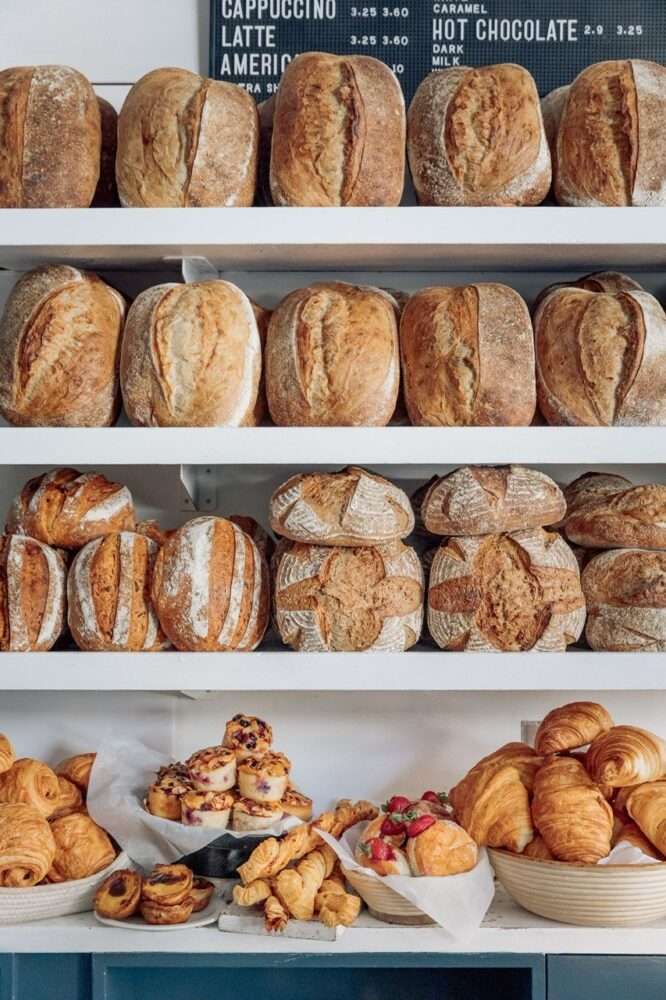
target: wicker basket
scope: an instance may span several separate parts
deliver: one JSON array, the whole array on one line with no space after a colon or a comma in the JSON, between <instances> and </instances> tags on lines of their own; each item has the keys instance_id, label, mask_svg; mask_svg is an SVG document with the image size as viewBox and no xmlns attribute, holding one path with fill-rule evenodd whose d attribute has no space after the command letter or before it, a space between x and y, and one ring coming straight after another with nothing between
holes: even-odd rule
<instances>
[{"instance_id":1,"label":"wicker basket","mask_svg":"<svg viewBox=\"0 0 666 1000\"><path fill-rule=\"evenodd\" d=\"M111 865L96 874L85 879L69 882L40 885L29 888L0 888L0 925L7 925L39 920L79 913L92 909L95 890L108 874L117 869L129 866L129 859L125 853L121 852Z\"/></svg>"},{"instance_id":2,"label":"wicker basket","mask_svg":"<svg viewBox=\"0 0 666 1000\"><path fill-rule=\"evenodd\" d=\"M387 886L381 879L355 870L349 870L343 867L343 873L349 882L365 902L373 916L385 922L413 926L428 926L437 923L412 903Z\"/></svg>"},{"instance_id":3,"label":"wicker basket","mask_svg":"<svg viewBox=\"0 0 666 1000\"><path fill-rule=\"evenodd\" d=\"M638 925L656 920L666 915L666 862L641 865L580 866L552 860L541 860L524 857L500 849L488 849L488 853L497 877L509 894L525 909L553 920L581 926L613 927Z\"/></svg>"}]
</instances>

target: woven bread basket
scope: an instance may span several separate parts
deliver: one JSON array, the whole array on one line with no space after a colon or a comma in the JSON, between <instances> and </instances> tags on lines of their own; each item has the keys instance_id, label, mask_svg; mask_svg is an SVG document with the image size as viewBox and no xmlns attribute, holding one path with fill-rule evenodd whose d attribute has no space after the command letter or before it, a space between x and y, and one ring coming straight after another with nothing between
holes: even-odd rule
<instances>
[{"instance_id":1,"label":"woven bread basket","mask_svg":"<svg viewBox=\"0 0 666 1000\"><path fill-rule=\"evenodd\" d=\"M349 870L343 867L343 873L351 885L358 893L367 905L372 915L383 922L413 926L426 926L435 925L435 921L409 901L390 888L379 878L362 873L357 870Z\"/></svg>"}]
</instances>

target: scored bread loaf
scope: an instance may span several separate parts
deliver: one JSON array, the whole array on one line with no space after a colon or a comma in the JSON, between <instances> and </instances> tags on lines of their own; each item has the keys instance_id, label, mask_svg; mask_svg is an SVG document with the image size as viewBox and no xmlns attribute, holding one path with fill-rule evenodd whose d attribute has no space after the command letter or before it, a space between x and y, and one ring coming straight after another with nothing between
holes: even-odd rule
<instances>
[{"instance_id":1,"label":"scored bread loaf","mask_svg":"<svg viewBox=\"0 0 666 1000\"><path fill-rule=\"evenodd\" d=\"M630 487L583 505L567 517L564 528L567 538L574 543L590 548L608 549L623 548L666 549L666 486L659 484L647 484Z\"/></svg>"},{"instance_id":2,"label":"scored bread loaf","mask_svg":"<svg viewBox=\"0 0 666 1000\"><path fill-rule=\"evenodd\" d=\"M569 90L569 86L565 85L551 91L542 98L540 103L545 132L551 154L552 166L554 175L556 164L556 144L560 121Z\"/></svg>"},{"instance_id":3,"label":"scored bread loaf","mask_svg":"<svg viewBox=\"0 0 666 1000\"><path fill-rule=\"evenodd\" d=\"M108 426L114 423L120 408L118 373L120 343L125 315L125 302L121 295L94 274L65 265L54 264L37 267L21 277L8 297L0 322L0 414L10 423L21 426Z\"/></svg>"},{"instance_id":4,"label":"scored bread loaf","mask_svg":"<svg viewBox=\"0 0 666 1000\"><path fill-rule=\"evenodd\" d=\"M566 519L587 504L601 500L620 492L633 485L631 481L620 475L608 473L588 472L582 475L565 487L563 493L566 503L566 516L560 521L552 525L558 529L566 524Z\"/></svg>"},{"instance_id":5,"label":"scored bread loaf","mask_svg":"<svg viewBox=\"0 0 666 1000\"><path fill-rule=\"evenodd\" d=\"M511 63L475 68L464 67L433 71L421 82L409 107L407 149L411 172L419 203L427 205L532 205L540 203L548 193L551 181L551 160L535 82L526 69Z\"/></svg>"},{"instance_id":6,"label":"scored bread loaf","mask_svg":"<svg viewBox=\"0 0 666 1000\"><path fill-rule=\"evenodd\" d=\"M0 651L46 651L52 647L62 632L64 624L66 596L66 572L64 562L58 553L38 540L16 535L0 535Z\"/></svg>"},{"instance_id":7,"label":"scored bread loaf","mask_svg":"<svg viewBox=\"0 0 666 1000\"><path fill-rule=\"evenodd\" d=\"M585 605L577 562L566 542L558 535L538 528L502 534L453 538L442 545L435 556L431 569L428 598L428 626L430 633L441 648L457 651L561 651L580 637L585 621Z\"/></svg>"},{"instance_id":8,"label":"scored bread loaf","mask_svg":"<svg viewBox=\"0 0 666 1000\"><path fill-rule=\"evenodd\" d=\"M269 323L273 311L262 306L253 300L249 299L256 321L260 344L261 372L255 405L251 417L247 422L254 427L260 425L267 415L268 409L266 394L264 358Z\"/></svg>"},{"instance_id":9,"label":"scored bread loaf","mask_svg":"<svg viewBox=\"0 0 666 1000\"><path fill-rule=\"evenodd\" d=\"M99 179L92 202L90 207L116 207L120 205L115 175L115 165L117 150L118 115L114 107L105 99L97 97L101 119L101 150Z\"/></svg>"},{"instance_id":10,"label":"scored bread loaf","mask_svg":"<svg viewBox=\"0 0 666 1000\"><path fill-rule=\"evenodd\" d=\"M271 417L278 426L386 426L394 411L398 393L400 371L395 301L379 289L338 282L324 282L294 291L281 302L271 316L266 345L266 390Z\"/></svg>"},{"instance_id":11,"label":"scored bread loaf","mask_svg":"<svg viewBox=\"0 0 666 1000\"><path fill-rule=\"evenodd\" d=\"M188 522L171 535L157 556L152 592L153 600L162 628L179 650L206 651L252 650L260 643L266 629L269 609L269 582L266 562L255 542L235 523L219 517L199 517Z\"/></svg>"},{"instance_id":12,"label":"scored bread loaf","mask_svg":"<svg viewBox=\"0 0 666 1000\"><path fill-rule=\"evenodd\" d=\"M100 172L101 128L100 108L91 84L82 74L66 66L45 65L33 67L14 67L0 72L0 208L42 208L89 207L94 196Z\"/></svg>"},{"instance_id":13,"label":"scored bread loaf","mask_svg":"<svg viewBox=\"0 0 666 1000\"><path fill-rule=\"evenodd\" d=\"M536 406L535 362L532 325L526 304L516 292L504 285L487 283L459 287L445 286L427 288L410 297L402 314L400 325L400 344L405 401L411 422L415 425L530 425Z\"/></svg>"},{"instance_id":14,"label":"scored bread loaf","mask_svg":"<svg viewBox=\"0 0 666 1000\"><path fill-rule=\"evenodd\" d=\"M515 465L507 466L464 466L435 480L428 489L421 505L421 513L426 530L436 535L456 536L499 533L548 525L562 517L566 509L565 499L559 487L544 473Z\"/></svg>"},{"instance_id":15,"label":"scored bread loaf","mask_svg":"<svg viewBox=\"0 0 666 1000\"><path fill-rule=\"evenodd\" d=\"M413 646L420 636L423 614L423 571L415 551L396 540L381 546L352 548L309 545L297 542L282 543L276 553L276 570L274 584L275 620L283 641L298 651L354 651L397 652Z\"/></svg>"},{"instance_id":16,"label":"scored bread loaf","mask_svg":"<svg viewBox=\"0 0 666 1000\"><path fill-rule=\"evenodd\" d=\"M252 97L238 85L202 77L195 73L176 68L160 68L145 74L130 90L119 115L116 176L120 201L125 207L249 206L253 203L256 185L259 127L256 105Z\"/></svg>"},{"instance_id":17,"label":"scored bread loaf","mask_svg":"<svg viewBox=\"0 0 666 1000\"><path fill-rule=\"evenodd\" d=\"M135 514L131 494L127 487L110 481L102 473L90 472L81 474L76 469L58 468L28 481L14 500L10 509L6 529L8 533L27 535L58 548L77 549L96 537L116 531L133 531L135 526Z\"/></svg>"},{"instance_id":18,"label":"scored bread loaf","mask_svg":"<svg viewBox=\"0 0 666 1000\"><path fill-rule=\"evenodd\" d=\"M400 203L404 182L405 118L404 98L397 78L384 62L367 56L343 56L310 51L295 58L284 71L278 88L272 116L272 137L270 167L270 189L275 205L315 206L394 206Z\"/></svg>"},{"instance_id":19,"label":"scored bread loaf","mask_svg":"<svg viewBox=\"0 0 666 1000\"><path fill-rule=\"evenodd\" d=\"M567 288L577 288L592 292L599 292L616 293L624 291L644 291L643 287L633 279L622 272L610 271L595 272L567 282L557 282L547 286L539 293L532 306L532 312L534 316L542 302L554 291Z\"/></svg>"},{"instance_id":20,"label":"scored bread loaf","mask_svg":"<svg viewBox=\"0 0 666 1000\"><path fill-rule=\"evenodd\" d=\"M588 643L594 650L611 651L666 651L666 552L633 549L606 551L596 556L587 564L582 575L582 585L586 600L588 615L585 633Z\"/></svg>"},{"instance_id":21,"label":"scored bread loaf","mask_svg":"<svg viewBox=\"0 0 666 1000\"><path fill-rule=\"evenodd\" d=\"M129 310L121 353L120 375L124 404L130 420L137 426L239 426L250 423L256 405L261 369L261 342L251 303L240 289L228 282L215 280L184 284L169 283L155 286L140 293Z\"/></svg>"}]
</instances>

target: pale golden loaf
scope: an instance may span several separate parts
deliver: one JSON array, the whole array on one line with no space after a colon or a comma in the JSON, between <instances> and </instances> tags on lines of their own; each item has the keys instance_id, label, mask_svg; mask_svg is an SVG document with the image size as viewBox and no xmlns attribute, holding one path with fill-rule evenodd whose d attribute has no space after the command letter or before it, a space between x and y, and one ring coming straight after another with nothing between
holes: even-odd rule
<instances>
[{"instance_id":1,"label":"pale golden loaf","mask_svg":"<svg viewBox=\"0 0 666 1000\"><path fill-rule=\"evenodd\" d=\"M570 541L588 548L605 549L621 548L666 549L666 485L653 483L634 486L582 505L567 518L565 524L565 534Z\"/></svg>"},{"instance_id":2,"label":"pale golden loaf","mask_svg":"<svg viewBox=\"0 0 666 1000\"><path fill-rule=\"evenodd\" d=\"M660 737L646 730L633 726L623 725L614 727L597 737L591 744L586 757L586 766L589 773L595 781L617 788L629 785L655 781L666 774L666 742Z\"/></svg>"},{"instance_id":3,"label":"pale golden loaf","mask_svg":"<svg viewBox=\"0 0 666 1000\"><path fill-rule=\"evenodd\" d=\"M533 838L534 832L527 790L516 767L506 764L499 767L486 767L473 770L449 792L456 819L478 845L504 848L520 854Z\"/></svg>"},{"instance_id":4,"label":"pale golden loaf","mask_svg":"<svg viewBox=\"0 0 666 1000\"><path fill-rule=\"evenodd\" d=\"M532 814L535 826L553 857L561 861L577 863L594 864L610 853L613 824L613 811L580 762L572 757L550 756L535 776Z\"/></svg>"},{"instance_id":5,"label":"pale golden loaf","mask_svg":"<svg viewBox=\"0 0 666 1000\"><path fill-rule=\"evenodd\" d=\"M602 733L606 732L612 728L614 724L610 715L604 707L597 703L586 701L570 702L550 711L540 723L535 736L535 750L543 757L586 746Z\"/></svg>"},{"instance_id":6,"label":"pale golden loaf","mask_svg":"<svg viewBox=\"0 0 666 1000\"><path fill-rule=\"evenodd\" d=\"M581 578L588 611L585 634L591 649L603 651L666 651L666 551L652 551L641 549L622 549L604 552L597 555L587 564Z\"/></svg>"},{"instance_id":7,"label":"pale golden loaf","mask_svg":"<svg viewBox=\"0 0 666 1000\"><path fill-rule=\"evenodd\" d=\"M0 535L0 651L22 652L27 651L48 651L59 637L64 627L66 603L66 568L62 558L58 552L33 538L16 535Z\"/></svg>"},{"instance_id":8,"label":"pale golden loaf","mask_svg":"<svg viewBox=\"0 0 666 1000\"><path fill-rule=\"evenodd\" d=\"M627 812L650 842L662 855L666 855L666 780L654 780L640 785L628 796L626 804Z\"/></svg>"}]
</instances>

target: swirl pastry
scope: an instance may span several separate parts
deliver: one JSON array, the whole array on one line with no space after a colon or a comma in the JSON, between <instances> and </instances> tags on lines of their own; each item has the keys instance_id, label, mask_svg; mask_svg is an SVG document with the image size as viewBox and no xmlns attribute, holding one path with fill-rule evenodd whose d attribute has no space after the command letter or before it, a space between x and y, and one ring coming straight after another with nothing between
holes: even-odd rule
<instances>
[{"instance_id":1,"label":"swirl pastry","mask_svg":"<svg viewBox=\"0 0 666 1000\"><path fill-rule=\"evenodd\" d=\"M122 920L131 916L138 910L141 896L142 882L138 872L130 869L120 869L109 875L98 888L95 895L93 904L95 912L101 916L109 919Z\"/></svg>"},{"instance_id":2,"label":"swirl pastry","mask_svg":"<svg viewBox=\"0 0 666 1000\"><path fill-rule=\"evenodd\" d=\"M517 767L503 763L500 767L487 767L473 770L449 792L456 819L477 844L495 847L503 847L520 854L533 838L534 832L527 791Z\"/></svg>"},{"instance_id":3,"label":"swirl pastry","mask_svg":"<svg viewBox=\"0 0 666 1000\"><path fill-rule=\"evenodd\" d=\"M153 902L142 898L140 904L140 912L146 923L156 925L168 925L181 924L187 922L193 912L194 902L191 896L180 903L171 906Z\"/></svg>"},{"instance_id":4,"label":"swirl pastry","mask_svg":"<svg viewBox=\"0 0 666 1000\"><path fill-rule=\"evenodd\" d=\"M14 762L11 768L0 775L0 802L11 803L22 803L34 806L44 817L50 817L56 808L60 793L58 778L51 768L36 760L29 758L22 758Z\"/></svg>"},{"instance_id":5,"label":"swirl pastry","mask_svg":"<svg viewBox=\"0 0 666 1000\"><path fill-rule=\"evenodd\" d=\"M232 749L220 746L216 746L199 750L188 759L187 766L190 777L195 789L202 791L225 791L235 786L237 767L235 753Z\"/></svg>"},{"instance_id":6,"label":"swirl pastry","mask_svg":"<svg viewBox=\"0 0 666 1000\"><path fill-rule=\"evenodd\" d=\"M116 856L116 852L108 834L87 815L79 813L74 813L51 822L51 829L56 845L56 853L51 867L46 877L48 882L56 883L84 879L101 871L112 863Z\"/></svg>"},{"instance_id":7,"label":"swirl pastry","mask_svg":"<svg viewBox=\"0 0 666 1000\"><path fill-rule=\"evenodd\" d=\"M633 790L626 800L626 809L629 815L649 840L662 854L666 856L666 780L646 782Z\"/></svg>"},{"instance_id":8,"label":"swirl pastry","mask_svg":"<svg viewBox=\"0 0 666 1000\"><path fill-rule=\"evenodd\" d=\"M595 864L610 853L613 824L613 813L611 807L579 761L571 757L553 757L549 758L539 771L535 779L532 812L534 823L553 857L559 860L572 863Z\"/></svg>"},{"instance_id":9,"label":"swirl pastry","mask_svg":"<svg viewBox=\"0 0 666 1000\"><path fill-rule=\"evenodd\" d=\"M156 864L151 872L143 881L141 896L142 900L166 906L174 906L183 902L189 898L193 883L193 873L185 864Z\"/></svg>"},{"instance_id":10,"label":"swirl pastry","mask_svg":"<svg viewBox=\"0 0 666 1000\"><path fill-rule=\"evenodd\" d=\"M595 781L614 787L619 787L655 781L666 773L666 744L661 738L650 732L633 726L615 726L595 739L590 746L586 759L586 766L589 773Z\"/></svg>"},{"instance_id":11,"label":"swirl pastry","mask_svg":"<svg viewBox=\"0 0 666 1000\"><path fill-rule=\"evenodd\" d=\"M245 798L239 798L233 803L232 822L232 830L237 831L250 831L268 829L282 818L284 810L281 802L258 802Z\"/></svg>"},{"instance_id":12,"label":"swirl pastry","mask_svg":"<svg viewBox=\"0 0 666 1000\"><path fill-rule=\"evenodd\" d=\"M15 760L15 753L12 745L7 736L0 733L0 773L7 771L13 764Z\"/></svg>"},{"instance_id":13,"label":"swirl pastry","mask_svg":"<svg viewBox=\"0 0 666 1000\"><path fill-rule=\"evenodd\" d=\"M51 820L58 819L71 814L83 811L83 799L80 790L70 781L62 776L57 776L60 793L57 800L55 809L50 817Z\"/></svg>"},{"instance_id":14,"label":"swirl pastry","mask_svg":"<svg viewBox=\"0 0 666 1000\"><path fill-rule=\"evenodd\" d=\"M276 752L270 752L260 757L248 757L238 766L238 781L240 796L258 802L279 802L286 793L291 765L290 761L284 754Z\"/></svg>"},{"instance_id":15,"label":"swirl pastry","mask_svg":"<svg viewBox=\"0 0 666 1000\"><path fill-rule=\"evenodd\" d=\"M32 806L22 803L2 803L0 807L0 887L15 888L31 887L43 880L51 866L56 850L56 844L49 824L40 812Z\"/></svg>"},{"instance_id":16,"label":"swirl pastry","mask_svg":"<svg viewBox=\"0 0 666 1000\"><path fill-rule=\"evenodd\" d=\"M285 794L280 802L283 812L289 815L293 815L304 822L308 822L311 819L313 810L313 801L294 787L289 785Z\"/></svg>"},{"instance_id":17,"label":"swirl pastry","mask_svg":"<svg viewBox=\"0 0 666 1000\"><path fill-rule=\"evenodd\" d=\"M223 746L234 749L238 763L251 756L258 756L270 750L273 739L272 729L264 720L239 713L227 722L223 742Z\"/></svg>"},{"instance_id":18,"label":"swirl pastry","mask_svg":"<svg viewBox=\"0 0 666 1000\"><path fill-rule=\"evenodd\" d=\"M180 791L173 787L167 787L159 785L151 785L148 791L147 800L147 809L151 815L165 819L176 821L181 821L182 815L181 797L189 790L182 785Z\"/></svg>"},{"instance_id":19,"label":"swirl pastry","mask_svg":"<svg viewBox=\"0 0 666 1000\"><path fill-rule=\"evenodd\" d=\"M234 795L225 791L220 792L212 791L205 792L193 790L187 792L181 797L182 823L186 825L211 827L212 828L224 829L228 827L232 806L234 802Z\"/></svg>"},{"instance_id":20,"label":"swirl pastry","mask_svg":"<svg viewBox=\"0 0 666 1000\"><path fill-rule=\"evenodd\" d=\"M538 727L535 739L535 748L538 753L545 756L582 747L592 742L595 738L613 727L613 720L604 707L596 703L583 701L570 703L549 712Z\"/></svg>"},{"instance_id":21,"label":"swirl pastry","mask_svg":"<svg viewBox=\"0 0 666 1000\"><path fill-rule=\"evenodd\" d=\"M413 876L445 876L469 871L476 866L478 859L478 847L462 827L448 819L439 819L416 836L408 838L406 849L407 857Z\"/></svg>"},{"instance_id":22,"label":"swirl pastry","mask_svg":"<svg viewBox=\"0 0 666 1000\"><path fill-rule=\"evenodd\" d=\"M193 902L193 908L192 912L199 912L205 910L213 895L215 887L213 883L201 877L194 877L190 895Z\"/></svg>"},{"instance_id":23,"label":"swirl pastry","mask_svg":"<svg viewBox=\"0 0 666 1000\"><path fill-rule=\"evenodd\" d=\"M55 768L55 773L66 778L78 787L85 798L87 793L91 771L96 757L96 753L83 753L62 760Z\"/></svg>"}]
</instances>

